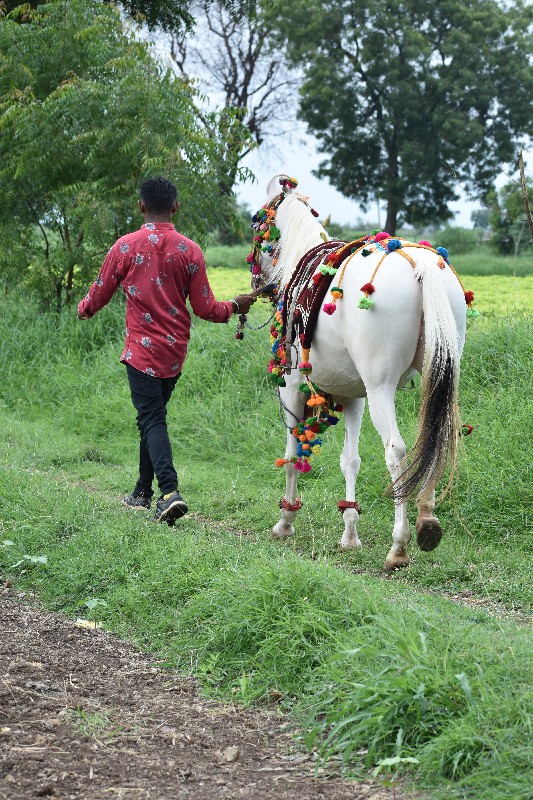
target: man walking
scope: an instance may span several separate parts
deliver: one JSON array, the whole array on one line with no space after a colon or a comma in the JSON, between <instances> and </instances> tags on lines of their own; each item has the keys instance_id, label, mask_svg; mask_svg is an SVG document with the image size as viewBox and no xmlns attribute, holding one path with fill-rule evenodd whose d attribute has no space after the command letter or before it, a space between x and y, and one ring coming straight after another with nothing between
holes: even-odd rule
<instances>
[{"instance_id":1,"label":"man walking","mask_svg":"<svg viewBox=\"0 0 533 800\"><path fill-rule=\"evenodd\" d=\"M256 299L256 294L238 295L232 301L220 302L215 299L208 281L204 258L200 247L175 229L171 219L179 208L176 186L159 176L145 181L141 188L138 206L145 222L138 231L121 237L108 252L98 277L78 306L78 318L87 320L108 303L120 284L126 296L126 336L124 349L120 359L126 366L132 401L137 413L137 423L140 435L139 477L133 492L122 500L124 505L133 509L149 509L153 495L152 484L155 476L161 493L156 505L155 520L171 525L189 510L178 490L178 477L174 467L166 420L166 407L182 371L190 336L191 319L186 303L187 297L196 316L214 322L228 322L232 314L246 314Z\"/></svg>"}]
</instances>

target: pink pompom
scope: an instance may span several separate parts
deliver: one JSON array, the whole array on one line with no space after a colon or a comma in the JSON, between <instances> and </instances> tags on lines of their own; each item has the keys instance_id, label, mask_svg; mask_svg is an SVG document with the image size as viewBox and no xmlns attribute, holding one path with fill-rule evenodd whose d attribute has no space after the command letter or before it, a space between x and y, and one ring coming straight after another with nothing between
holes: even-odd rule
<instances>
[{"instance_id":1,"label":"pink pompom","mask_svg":"<svg viewBox=\"0 0 533 800\"><path fill-rule=\"evenodd\" d=\"M309 472L313 469L312 468L311 464L306 460L302 460L301 465L300 472L305 473Z\"/></svg>"},{"instance_id":2,"label":"pink pompom","mask_svg":"<svg viewBox=\"0 0 533 800\"><path fill-rule=\"evenodd\" d=\"M419 245L429 247L431 248L433 246L426 240L422 240L418 242Z\"/></svg>"},{"instance_id":3,"label":"pink pompom","mask_svg":"<svg viewBox=\"0 0 533 800\"><path fill-rule=\"evenodd\" d=\"M334 303L327 303L323 305L323 310L326 314L331 315L336 311L336 304Z\"/></svg>"},{"instance_id":4,"label":"pink pompom","mask_svg":"<svg viewBox=\"0 0 533 800\"><path fill-rule=\"evenodd\" d=\"M252 269L252 273L253 275L257 275L260 274L261 270L260 266L256 264L257 265L254 265Z\"/></svg>"},{"instance_id":5,"label":"pink pompom","mask_svg":"<svg viewBox=\"0 0 533 800\"><path fill-rule=\"evenodd\" d=\"M385 239L391 238L389 233L382 231L375 235L374 239L376 242L381 241Z\"/></svg>"}]
</instances>

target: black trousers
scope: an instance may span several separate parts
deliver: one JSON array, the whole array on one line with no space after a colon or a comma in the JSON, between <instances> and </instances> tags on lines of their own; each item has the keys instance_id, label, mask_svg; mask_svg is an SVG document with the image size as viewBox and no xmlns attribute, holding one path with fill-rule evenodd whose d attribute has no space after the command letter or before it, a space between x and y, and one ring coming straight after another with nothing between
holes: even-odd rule
<instances>
[{"instance_id":1,"label":"black trousers","mask_svg":"<svg viewBox=\"0 0 533 800\"><path fill-rule=\"evenodd\" d=\"M133 493L151 498L153 494L152 485L155 474L161 494L167 494L177 489L178 481L172 458L172 451L166 421L166 407L180 375L168 378L154 378L126 364L128 378L132 401L137 413L137 424L140 435L139 466L139 477Z\"/></svg>"}]
</instances>

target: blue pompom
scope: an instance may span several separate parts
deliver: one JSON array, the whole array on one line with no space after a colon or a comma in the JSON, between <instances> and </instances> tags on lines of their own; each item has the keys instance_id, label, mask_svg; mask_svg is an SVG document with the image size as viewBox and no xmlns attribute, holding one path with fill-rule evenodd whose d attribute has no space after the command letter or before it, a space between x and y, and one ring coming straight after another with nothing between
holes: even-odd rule
<instances>
[{"instance_id":1,"label":"blue pompom","mask_svg":"<svg viewBox=\"0 0 533 800\"><path fill-rule=\"evenodd\" d=\"M449 255L448 251L446 248L442 247L438 247L437 246L436 251L445 261L448 261Z\"/></svg>"},{"instance_id":2,"label":"blue pompom","mask_svg":"<svg viewBox=\"0 0 533 800\"><path fill-rule=\"evenodd\" d=\"M388 242L388 250L391 251L397 250L402 248L402 244L400 240L398 239L390 239Z\"/></svg>"}]
</instances>

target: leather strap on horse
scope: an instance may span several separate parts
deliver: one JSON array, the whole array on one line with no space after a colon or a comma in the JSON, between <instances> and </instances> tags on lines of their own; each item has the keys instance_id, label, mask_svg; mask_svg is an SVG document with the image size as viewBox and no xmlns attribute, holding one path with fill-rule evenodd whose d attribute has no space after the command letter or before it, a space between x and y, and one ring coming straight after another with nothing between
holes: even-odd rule
<instances>
[{"instance_id":1,"label":"leather strap on horse","mask_svg":"<svg viewBox=\"0 0 533 800\"><path fill-rule=\"evenodd\" d=\"M294 333L293 326L291 322L298 299L304 285L311 277L326 255L342 246L344 243L338 240L331 240L320 244L312 248L304 254L298 263L287 284L284 291L284 299L282 315L283 331L283 335L287 337L291 343L294 339Z\"/></svg>"},{"instance_id":2,"label":"leather strap on horse","mask_svg":"<svg viewBox=\"0 0 533 800\"><path fill-rule=\"evenodd\" d=\"M317 268L327 255L336 252L335 264L337 268L356 250L361 247L365 240L361 239L349 243L338 240L327 241L311 249L302 257L289 281L285 290L285 299L282 318L284 327L283 332L288 341L292 342L297 328L300 333L301 342L304 349L310 349L318 318L326 295L335 275L328 273L317 273L318 280L310 287L306 285L315 273ZM299 305L308 308L307 320L303 319Z\"/></svg>"},{"instance_id":3,"label":"leather strap on horse","mask_svg":"<svg viewBox=\"0 0 533 800\"><path fill-rule=\"evenodd\" d=\"M298 496L294 503L290 503L286 498L282 498L279 502L280 509L287 511L296 511L300 510L303 504L302 500Z\"/></svg>"},{"instance_id":4,"label":"leather strap on horse","mask_svg":"<svg viewBox=\"0 0 533 800\"><path fill-rule=\"evenodd\" d=\"M351 508L355 509L359 514L363 513L360 507L356 501L352 501L342 500L344 501L339 501L337 505L342 515L346 509Z\"/></svg>"}]
</instances>

